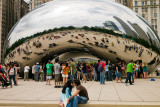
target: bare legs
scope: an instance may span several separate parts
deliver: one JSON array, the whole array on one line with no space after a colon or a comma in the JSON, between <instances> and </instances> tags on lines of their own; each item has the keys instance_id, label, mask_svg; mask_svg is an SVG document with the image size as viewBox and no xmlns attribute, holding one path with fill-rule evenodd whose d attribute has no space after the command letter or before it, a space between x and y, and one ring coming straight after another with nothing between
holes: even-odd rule
<instances>
[{"instance_id":1,"label":"bare legs","mask_svg":"<svg viewBox=\"0 0 160 107\"><path fill-rule=\"evenodd\" d=\"M121 83L123 83L121 78L116 77L116 80L117 84L119 79Z\"/></svg>"},{"instance_id":2,"label":"bare legs","mask_svg":"<svg viewBox=\"0 0 160 107\"><path fill-rule=\"evenodd\" d=\"M63 87L68 80L68 77L63 77Z\"/></svg>"},{"instance_id":3,"label":"bare legs","mask_svg":"<svg viewBox=\"0 0 160 107\"><path fill-rule=\"evenodd\" d=\"M86 76L87 75L83 74L83 82L87 83L86 82Z\"/></svg>"},{"instance_id":4,"label":"bare legs","mask_svg":"<svg viewBox=\"0 0 160 107\"><path fill-rule=\"evenodd\" d=\"M138 72L136 72L136 78L138 78Z\"/></svg>"}]
</instances>

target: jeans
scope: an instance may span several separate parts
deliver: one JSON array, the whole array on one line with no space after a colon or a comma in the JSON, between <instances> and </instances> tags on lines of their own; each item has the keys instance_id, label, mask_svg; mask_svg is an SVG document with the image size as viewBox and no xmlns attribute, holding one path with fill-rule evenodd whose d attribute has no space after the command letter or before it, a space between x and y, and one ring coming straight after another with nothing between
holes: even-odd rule
<instances>
[{"instance_id":1,"label":"jeans","mask_svg":"<svg viewBox=\"0 0 160 107\"><path fill-rule=\"evenodd\" d=\"M100 84L105 84L105 71L101 71L103 72L100 72Z\"/></svg>"},{"instance_id":2,"label":"jeans","mask_svg":"<svg viewBox=\"0 0 160 107\"><path fill-rule=\"evenodd\" d=\"M117 74L117 71L115 71L116 75L116 78L121 78L121 72L119 70Z\"/></svg>"},{"instance_id":3,"label":"jeans","mask_svg":"<svg viewBox=\"0 0 160 107\"><path fill-rule=\"evenodd\" d=\"M107 80L110 81L114 80L113 79L112 72L110 69L108 72L108 76Z\"/></svg>"},{"instance_id":4,"label":"jeans","mask_svg":"<svg viewBox=\"0 0 160 107\"><path fill-rule=\"evenodd\" d=\"M70 99L69 105L68 103L66 107L78 107L78 104L85 104L89 101L88 100L86 97L78 96L73 97L75 98Z\"/></svg>"},{"instance_id":5,"label":"jeans","mask_svg":"<svg viewBox=\"0 0 160 107\"><path fill-rule=\"evenodd\" d=\"M100 81L100 72L98 71L96 71L97 77L97 81Z\"/></svg>"},{"instance_id":6,"label":"jeans","mask_svg":"<svg viewBox=\"0 0 160 107\"><path fill-rule=\"evenodd\" d=\"M124 83L128 83L128 79L131 85L132 84L131 79L132 73L128 72L127 71L127 75L126 82Z\"/></svg>"},{"instance_id":7,"label":"jeans","mask_svg":"<svg viewBox=\"0 0 160 107\"><path fill-rule=\"evenodd\" d=\"M10 83L12 78L15 86L16 85L15 76L16 75L9 75L9 81Z\"/></svg>"},{"instance_id":8,"label":"jeans","mask_svg":"<svg viewBox=\"0 0 160 107\"><path fill-rule=\"evenodd\" d=\"M132 75L132 83L134 83L134 74L135 74L133 70Z\"/></svg>"},{"instance_id":9,"label":"jeans","mask_svg":"<svg viewBox=\"0 0 160 107\"><path fill-rule=\"evenodd\" d=\"M106 71L105 74L106 79L108 82L108 71Z\"/></svg>"},{"instance_id":10,"label":"jeans","mask_svg":"<svg viewBox=\"0 0 160 107\"><path fill-rule=\"evenodd\" d=\"M71 76L70 74L70 79L73 80L74 80L75 76L73 73Z\"/></svg>"}]
</instances>

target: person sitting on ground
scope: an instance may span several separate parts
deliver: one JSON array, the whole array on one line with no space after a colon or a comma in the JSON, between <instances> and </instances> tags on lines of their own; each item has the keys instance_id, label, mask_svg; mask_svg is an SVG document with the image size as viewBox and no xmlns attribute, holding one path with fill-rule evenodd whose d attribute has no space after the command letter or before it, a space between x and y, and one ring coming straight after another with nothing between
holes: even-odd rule
<instances>
[{"instance_id":1,"label":"person sitting on ground","mask_svg":"<svg viewBox=\"0 0 160 107\"><path fill-rule=\"evenodd\" d=\"M62 90L61 96L60 97L60 101L59 105L62 107L66 107L67 103L67 99L72 96L71 92L73 87L73 81L72 80L68 80L65 84Z\"/></svg>"},{"instance_id":2,"label":"person sitting on ground","mask_svg":"<svg viewBox=\"0 0 160 107\"><path fill-rule=\"evenodd\" d=\"M80 80L74 80L73 82L73 86L76 86L77 90L76 91L72 96L68 98L67 103L68 101L67 107L78 107L78 104L86 104L87 103L89 99L87 89L83 86L81 85ZM80 96L77 96L78 95Z\"/></svg>"}]
</instances>

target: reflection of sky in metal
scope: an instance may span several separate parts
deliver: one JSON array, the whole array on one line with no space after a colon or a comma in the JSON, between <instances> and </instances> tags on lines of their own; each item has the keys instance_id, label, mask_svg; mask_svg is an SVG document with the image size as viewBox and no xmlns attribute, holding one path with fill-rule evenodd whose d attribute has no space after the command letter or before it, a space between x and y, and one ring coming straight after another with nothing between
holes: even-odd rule
<instances>
[{"instance_id":1,"label":"reflection of sky in metal","mask_svg":"<svg viewBox=\"0 0 160 107\"><path fill-rule=\"evenodd\" d=\"M127 21L128 21L132 23L136 23L147 33L149 28L150 30L151 34L155 37L152 39L156 39L158 45L159 42L153 31L150 29L147 24L143 22L140 18L136 16L137 14L130 9L117 3L113 2L109 0L55 0L53 1L52 1L42 5L38 8L32 11L22 18L12 31L10 37L9 35L10 42L9 40L10 45L21 38L25 37L30 36L38 32L41 32L45 30L52 29L56 27L69 26L73 26L78 27L87 26L91 27L92 26L98 26L102 27L104 22L107 21L113 21L119 29L120 30L124 33L125 33L125 31L119 22L112 17L114 16L118 17L122 20L134 31L136 32L134 28L133 29Z\"/></svg>"}]
</instances>

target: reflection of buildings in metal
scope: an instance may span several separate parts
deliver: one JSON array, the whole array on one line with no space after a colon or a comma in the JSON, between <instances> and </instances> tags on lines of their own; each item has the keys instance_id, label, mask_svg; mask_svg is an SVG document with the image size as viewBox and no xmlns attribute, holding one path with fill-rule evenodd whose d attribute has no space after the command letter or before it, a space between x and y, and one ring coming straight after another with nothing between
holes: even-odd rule
<instances>
[{"instance_id":1,"label":"reflection of buildings in metal","mask_svg":"<svg viewBox=\"0 0 160 107\"><path fill-rule=\"evenodd\" d=\"M111 21L105 21L105 23L103 23L105 27L107 27L113 30L117 30L118 31L119 30L115 23Z\"/></svg>"},{"instance_id":2,"label":"reflection of buildings in metal","mask_svg":"<svg viewBox=\"0 0 160 107\"><path fill-rule=\"evenodd\" d=\"M155 44L156 45L159 47L160 47L160 42L157 41L160 41L160 39L157 34L149 24L146 20L138 15L135 15L140 19L148 26L147 29L147 34L150 34L150 37L155 39L153 39ZM154 36L153 37L153 35L154 35Z\"/></svg>"},{"instance_id":3,"label":"reflection of buildings in metal","mask_svg":"<svg viewBox=\"0 0 160 107\"><path fill-rule=\"evenodd\" d=\"M127 35L135 37L136 36L134 32L132 30L123 20L118 17L114 16L114 17L121 25L125 31L125 32Z\"/></svg>"},{"instance_id":4,"label":"reflection of buildings in metal","mask_svg":"<svg viewBox=\"0 0 160 107\"><path fill-rule=\"evenodd\" d=\"M140 36L149 42L151 41L148 41L148 39L149 37L147 35L139 25L135 23L132 23L128 21L129 24L135 29L139 36L140 38ZM144 38L147 37L148 37L148 38Z\"/></svg>"}]
</instances>

